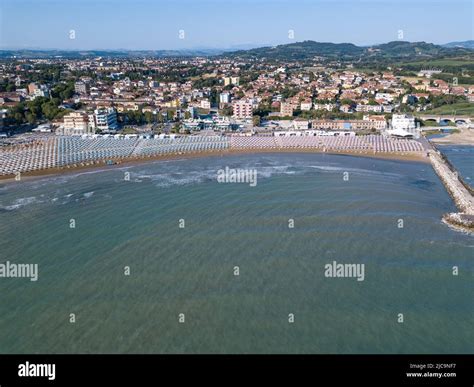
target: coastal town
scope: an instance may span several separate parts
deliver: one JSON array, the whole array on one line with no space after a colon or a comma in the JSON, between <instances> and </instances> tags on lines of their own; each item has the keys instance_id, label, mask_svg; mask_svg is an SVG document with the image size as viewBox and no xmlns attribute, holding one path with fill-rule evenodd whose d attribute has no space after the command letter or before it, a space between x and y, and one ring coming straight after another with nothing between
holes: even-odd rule
<instances>
[{"instance_id":1,"label":"coastal town","mask_svg":"<svg viewBox=\"0 0 474 387\"><path fill-rule=\"evenodd\" d=\"M460 209L461 219L455 216L456 224L471 227L473 212L471 190L426 138L425 134L447 131L465 139L471 138L474 126L469 115L455 114L432 114L434 108L474 104L474 86L450 83L440 79L442 71L438 69L423 69L414 74L388 68L384 71L354 69L354 64L282 62L220 57L138 58L31 59L11 58L1 64L0 176L19 179L22 174L43 174L65 169L112 165L135 160L168 158L196 154L202 155L263 151L275 152L294 151L352 154L376 157L390 157L430 161Z\"/></svg>"},{"instance_id":2,"label":"coastal town","mask_svg":"<svg viewBox=\"0 0 474 387\"><path fill-rule=\"evenodd\" d=\"M423 131L471 127L471 117L453 113L448 117L423 114L434 108L451 104L474 103L474 87L440 80L442 70L424 69L412 74L389 69L382 71L355 69L353 64L287 61L289 62L218 57L154 58L114 58L102 57L77 59L57 58L40 59L26 58L11 58L2 61L0 68L0 143L1 175L8 175L50 168L108 162L112 160L197 152L251 149L312 149L327 152L339 152L421 154L427 149L421 138Z\"/></svg>"},{"instance_id":3,"label":"coastal town","mask_svg":"<svg viewBox=\"0 0 474 387\"><path fill-rule=\"evenodd\" d=\"M115 380L141 386L175 371L159 368L167 358L185 354L207 381L213 376L198 359L223 360L224 372L247 379L260 375L268 381L269 370L261 368L260 358L286 362L273 373L278 378L311 375L313 380L378 385L472 384L474 201L474 73L473 0L442 1L208 0L3 0L0 4L0 287L2 295L0 386L29 384L112 384ZM318 356L304 366L299 358L306 355Z\"/></svg>"}]
</instances>

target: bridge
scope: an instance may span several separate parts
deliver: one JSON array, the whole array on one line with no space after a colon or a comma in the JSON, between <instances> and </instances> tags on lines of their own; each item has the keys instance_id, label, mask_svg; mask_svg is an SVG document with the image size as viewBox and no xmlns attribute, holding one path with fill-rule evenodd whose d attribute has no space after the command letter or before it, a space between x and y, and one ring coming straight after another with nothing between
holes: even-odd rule
<instances>
[{"instance_id":1,"label":"bridge","mask_svg":"<svg viewBox=\"0 0 474 387\"><path fill-rule=\"evenodd\" d=\"M429 120L436 121L438 124L442 121L449 121L457 123L463 123L470 124L474 121L474 117L473 117L466 115L441 115L431 114L427 114L425 115L418 115L417 117L422 120L425 121Z\"/></svg>"}]
</instances>

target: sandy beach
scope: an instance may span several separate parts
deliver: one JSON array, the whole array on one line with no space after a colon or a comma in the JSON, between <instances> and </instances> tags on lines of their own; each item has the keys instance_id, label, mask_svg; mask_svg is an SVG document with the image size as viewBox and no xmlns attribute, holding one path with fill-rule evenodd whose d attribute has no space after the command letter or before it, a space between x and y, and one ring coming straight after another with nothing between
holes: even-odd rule
<instances>
[{"instance_id":1,"label":"sandy beach","mask_svg":"<svg viewBox=\"0 0 474 387\"><path fill-rule=\"evenodd\" d=\"M116 159L114 165L107 165L105 161L85 162L75 165L25 172L21 174L21 180L29 180L33 178L73 173L90 170L109 170L115 168L144 164L151 161L187 159L206 157L224 157L230 155L264 153L322 153L334 155L341 155L354 156L383 159L429 163L429 158L423 153L383 153L344 151L338 152L333 151L329 152L323 152L317 149L295 149L268 148L264 149L249 149L245 150L237 149L222 151L216 151L161 155L145 157ZM0 176L0 181L7 182L14 182L15 178L11 175Z\"/></svg>"},{"instance_id":2,"label":"sandy beach","mask_svg":"<svg viewBox=\"0 0 474 387\"><path fill-rule=\"evenodd\" d=\"M430 139L430 141L436 144L457 145L474 145L474 129L461 128L459 133L453 133L443 137Z\"/></svg>"}]
</instances>

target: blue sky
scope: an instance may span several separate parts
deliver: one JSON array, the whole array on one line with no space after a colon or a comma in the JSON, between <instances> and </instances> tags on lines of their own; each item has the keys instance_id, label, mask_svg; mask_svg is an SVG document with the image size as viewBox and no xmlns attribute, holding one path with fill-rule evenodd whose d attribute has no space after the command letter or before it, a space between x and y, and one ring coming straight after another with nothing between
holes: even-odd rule
<instances>
[{"instance_id":1,"label":"blue sky","mask_svg":"<svg viewBox=\"0 0 474 387\"><path fill-rule=\"evenodd\" d=\"M380 43L398 39L399 30L403 30L403 40L442 43L453 41L474 39L473 0L351 0L183 0L0 0L0 48L123 49L229 48L241 45L271 45L306 40L341 42L349 42L361 45ZM75 39L69 39L70 30L75 30ZM179 30L184 30L184 39L179 38ZM294 30L294 39L289 38L289 30Z\"/></svg>"}]
</instances>

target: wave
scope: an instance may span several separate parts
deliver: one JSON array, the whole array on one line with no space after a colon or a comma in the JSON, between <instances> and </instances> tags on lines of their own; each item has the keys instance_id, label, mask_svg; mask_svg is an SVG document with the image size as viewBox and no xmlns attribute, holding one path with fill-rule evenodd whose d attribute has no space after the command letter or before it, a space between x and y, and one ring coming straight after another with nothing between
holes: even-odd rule
<instances>
[{"instance_id":1,"label":"wave","mask_svg":"<svg viewBox=\"0 0 474 387\"><path fill-rule=\"evenodd\" d=\"M324 172L350 172L355 174L366 175L380 175L392 177L397 178L404 177L400 174L383 171L371 170L356 168L337 167L333 166L325 165L308 165L306 167L320 170Z\"/></svg>"},{"instance_id":2,"label":"wave","mask_svg":"<svg viewBox=\"0 0 474 387\"><path fill-rule=\"evenodd\" d=\"M0 206L0 209L4 210L9 211L15 210L28 205L30 204L43 202L39 200L34 196L30 197L28 197L16 199L12 204L4 206Z\"/></svg>"},{"instance_id":3,"label":"wave","mask_svg":"<svg viewBox=\"0 0 474 387\"><path fill-rule=\"evenodd\" d=\"M244 169L257 170L257 178L262 179L271 178L272 176L285 175L292 176L310 174L315 170L328 173L343 172L348 172L354 174L370 176L380 176L398 179L404 177L401 174L390 172L357 168L347 168L338 164L311 165L300 161L290 165L278 163L278 160L256 160L253 162L246 160L242 162L239 160L203 170L198 171L188 167L176 169L176 165L168 165L161 169L160 173L154 173L150 168L142 169L136 172L131 172L132 182L136 183L153 182L158 187L168 187L176 185L180 185L199 184L207 182L217 181L217 176L218 170L227 168L232 169Z\"/></svg>"},{"instance_id":4,"label":"wave","mask_svg":"<svg viewBox=\"0 0 474 387\"><path fill-rule=\"evenodd\" d=\"M305 173L305 171L288 165L260 166L251 163L241 164L233 165L223 165L199 171L193 170L171 170L160 173L153 174L148 170L140 170L134 177L132 171L133 182L137 183L148 182L152 182L159 187L168 187L176 185L182 185L199 184L209 182L217 182L218 171L223 170L227 167L231 169L257 170L257 178L269 178L275 175L295 175Z\"/></svg>"},{"instance_id":5,"label":"wave","mask_svg":"<svg viewBox=\"0 0 474 387\"><path fill-rule=\"evenodd\" d=\"M12 211L33 204L45 203L56 204L66 204L70 203L70 199L76 194L72 193L61 195L57 190L54 194L50 195L45 194L41 194L36 196L25 197L16 199L8 205L0 205L0 210L8 211ZM93 192L87 192L83 194L83 197L88 198L92 196L95 193Z\"/></svg>"},{"instance_id":6,"label":"wave","mask_svg":"<svg viewBox=\"0 0 474 387\"><path fill-rule=\"evenodd\" d=\"M121 166L107 170L102 168L92 171L86 171L58 176L49 176L40 181L25 182L22 188L37 196L41 193L48 192L48 203L65 204L78 197L87 199L93 196L98 187L110 188L107 186L123 180L121 173L125 170L129 171L132 184L152 184L157 187L166 187L208 183L217 183L217 177L218 171L227 167L231 169L248 169L257 171L257 179L267 179L275 176L286 175L290 178L303 175L314 176L320 173L339 173L348 172L354 174L399 179L405 175L396 173L392 170L386 171L382 169L378 170L370 167L355 168L352 163L352 168L345 167L344 163L329 159L322 161L307 158L289 157L285 155L272 157L257 155L252 155L216 159L216 158L194 160L194 159L161 160L145 164ZM21 208L25 204L15 202L5 207L9 209ZM11 185L6 190L7 196L14 191L18 191L20 187ZM84 185L89 186L89 192L80 192ZM72 180L81 176L81 180ZM108 172L101 177L102 172ZM55 192L51 193L51 186Z\"/></svg>"}]
</instances>

